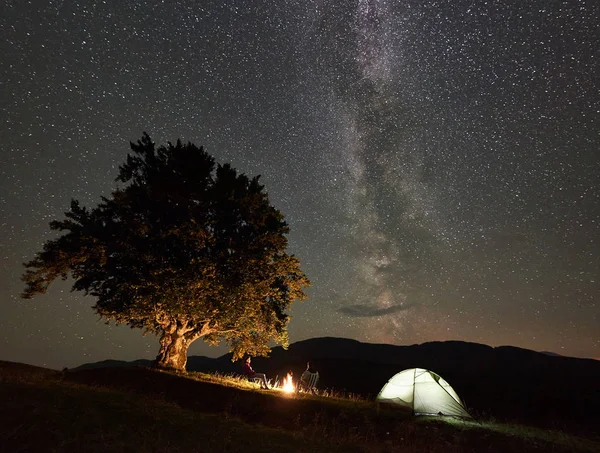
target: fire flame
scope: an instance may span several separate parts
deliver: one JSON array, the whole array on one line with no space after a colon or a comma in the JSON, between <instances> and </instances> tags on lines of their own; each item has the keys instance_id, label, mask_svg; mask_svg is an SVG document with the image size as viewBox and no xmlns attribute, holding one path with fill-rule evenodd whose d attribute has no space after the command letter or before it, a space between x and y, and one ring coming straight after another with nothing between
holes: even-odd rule
<instances>
[{"instance_id":1,"label":"fire flame","mask_svg":"<svg viewBox=\"0 0 600 453\"><path fill-rule=\"evenodd\" d=\"M295 387L293 381L292 375L288 373L286 377L283 379L281 388L284 392L289 393L291 393L295 391Z\"/></svg>"}]
</instances>

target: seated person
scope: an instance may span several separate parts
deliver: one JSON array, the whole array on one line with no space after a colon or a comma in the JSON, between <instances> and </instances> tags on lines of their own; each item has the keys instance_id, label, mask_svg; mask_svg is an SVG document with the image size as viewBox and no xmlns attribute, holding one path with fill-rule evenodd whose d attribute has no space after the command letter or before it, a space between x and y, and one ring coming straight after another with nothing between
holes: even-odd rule
<instances>
[{"instance_id":1,"label":"seated person","mask_svg":"<svg viewBox=\"0 0 600 453\"><path fill-rule=\"evenodd\" d=\"M300 380L298 384L298 390L309 391L312 393L316 393L316 385L319 379L319 374L317 370L313 367L311 367L311 363L307 361L307 366L306 370L301 374Z\"/></svg>"},{"instance_id":2,"label":"seated person","mask_svg":"<svg viewBox=\"0 0 600 453\"><path fill-rule=\"evenodd\" d=\"M253 381L258 380L262 389L269 389L269 385L265 373L258 373L253 370L251 366L251 358L252 357L248 356L243 365L244 369L244 373L249 380Z\"/></svg>"}]
</instances>

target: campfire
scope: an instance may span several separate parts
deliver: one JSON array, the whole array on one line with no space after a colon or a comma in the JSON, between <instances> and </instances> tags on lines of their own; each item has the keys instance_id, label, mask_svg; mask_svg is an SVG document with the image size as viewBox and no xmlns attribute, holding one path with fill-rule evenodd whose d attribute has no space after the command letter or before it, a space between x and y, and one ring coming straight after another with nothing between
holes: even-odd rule
<instances>
[{"instance_id":1,"label":"campfire","mask_svg":"<svg viewBox=\"0 0 600 453\"><path fill-rule=\"evenodd\" d=\"M295 392L295 387L292 376L289 372L286 377L283 380L281 386L281 390L287 393L291 393Z\"/></svg>"}]
</instances>

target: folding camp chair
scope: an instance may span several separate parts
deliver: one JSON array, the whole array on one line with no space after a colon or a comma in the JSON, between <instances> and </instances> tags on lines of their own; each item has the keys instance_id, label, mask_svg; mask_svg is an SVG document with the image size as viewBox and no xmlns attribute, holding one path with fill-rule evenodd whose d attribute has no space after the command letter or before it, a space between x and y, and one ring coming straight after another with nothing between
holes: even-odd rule
<instances>
[{"instance_id":1,"label":"folding camp chair","mask_svg":"<svg viewBox=\"0 0 600 453\"><path fill-rule=\"evenodd\" d=\"M302 375L300 379L296 388L297 392L301 391L308 392L315 394L317 393L316 386L319 380L319 375L318 371L314 373L308 372L310 371L305 371Z\"/></svg>"},{"instance_id":2,"label":"folding camp chair","mask_svg":"<svg viewBox=\"0 0 600 453\"><path fill-rule=\"evenodd\" d=\"M263 379L258 377L252 376L247 376L248 381L251 382L258 384L260 386L262 386L263 380ZM273 380L268 378L266 379L267 381L268 387L269 389L274 388L273 384L272 383Z\"/></svg>"}]
</instances>

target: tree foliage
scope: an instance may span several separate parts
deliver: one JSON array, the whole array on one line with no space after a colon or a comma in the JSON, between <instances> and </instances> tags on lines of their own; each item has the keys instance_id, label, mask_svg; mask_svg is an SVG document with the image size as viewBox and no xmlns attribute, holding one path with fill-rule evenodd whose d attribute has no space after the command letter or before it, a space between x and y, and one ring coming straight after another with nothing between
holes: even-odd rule
<instances>
[{"instance_id":1,"label":"tree foliage","mask_svg":"<svg viewBox=\"0 0 600 453\"><path fill-rule=\"evenodd\" d=\"M191 143L156 147L145 133L131 148L133 152L121 167L117 180L125 184L91 211L73 200L64 220L50 222L51 229L62 233L58 238L46 242L42 251L26 265L24 299L45 292L50 284L58 278L66 279L70 275L74 280L73 289L96 298L95 311L103 318L160 335L161 350L157 358L158 366L185 368L187 346L200 337L213 345L224 339L237 359L244 354L267 355L271 341L287 345L288 308L294 300L306 298L302 288L310 285L296 258L286 253L288 227L280 211L272 206L258 176L250 179L227 164L217 166L213 157Z\"/></svg>"}]
</instances>

